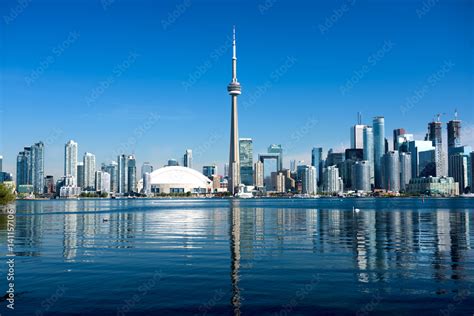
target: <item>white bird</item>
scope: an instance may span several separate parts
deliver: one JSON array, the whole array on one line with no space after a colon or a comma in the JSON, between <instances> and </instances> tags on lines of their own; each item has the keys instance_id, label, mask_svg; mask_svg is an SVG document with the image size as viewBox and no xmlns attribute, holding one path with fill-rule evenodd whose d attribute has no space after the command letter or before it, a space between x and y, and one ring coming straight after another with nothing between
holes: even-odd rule
<instances>
[{"instance_id":1,"label":"white bird","mask_svg":"<svg viewBox=\"0 0 474 316\"><path fill-rule=\"evenodd\" d=\"M360 210L361 209L355 208L353 205L353 212L358 213Z\"/></svg>"}]
</instances>

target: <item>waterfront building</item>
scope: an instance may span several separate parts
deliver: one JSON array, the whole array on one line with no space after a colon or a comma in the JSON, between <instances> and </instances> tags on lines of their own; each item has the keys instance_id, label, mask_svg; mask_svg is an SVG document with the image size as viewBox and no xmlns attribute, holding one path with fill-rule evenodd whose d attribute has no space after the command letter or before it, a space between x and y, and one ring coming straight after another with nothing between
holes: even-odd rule
<instances>
[{"instance_id":1,"label":"waterfront building","mask_svg":"<svg viewBox=\"0 0 474 316\"><path fill-rule=\"evenodd\" d=\"M372 186L375 184L375 179L374 148L373 128L370 126L366 126L363 130L363 143L364 141L363 150L363 159L369 163L370 171L370 182Z\"/></svg>"},{"instance_id":2,"label":"waterfront building","mask_svg":"<svg viewBox=\"0 0 474 316\"><path fill-rule=\"evenodd\" d=\"M77 175L78 153L78 145L75 141L71 140L69 140L65 145L64 167L64 176L66 177L70 176L74 178L75 179L77 179Z\"/></svg>"},{"instance_id":3,"label":"waterfront building","mask_svg":"<svg viewBox=\"0 0 474 316\"><path fill-rule=\"evenodd\" d=\"M267 153L272 154L276 154L280 157L279 158L277 162L277 171L283 170L283 150L282 145L278 144L273 144L268 147Z\"/></svg>"},{"instance_id":4,"label":"waterfront building","mask_svg":"<svg viewBox=\"0 0 474 316\"><path fill-rule=\"evenodd\" d=\"M143 184L142 193L146 195L151 194L151 173L147 172L145 172L142 176L142 182Z\"/></svg>"},{"instance_id":5,"label":"waterfront building","mask_svg":"<svg viewBox=\"0 0 474 316\"><path fill-rule=\"evenodd\" d=\"M426 170L430 163L434 163L434 160L430 157L433 157L434 152L435 148L432 145L432 141L422 141L416 140L408 142L408 150L411 154L412 168L412 178L416 178L420 176L424 170ZM429 174L426 171L425 174Z\"/></svg>"},{"instance_id":6,"label":"waterfront building","mask_svg":"<svg viewBox=\"0 0 474 316\"><path fill-rule=\"evenodd\" d=\"M45 182L44 188L44 192L46 195L53 196L55 193L55 183L54 178L52 175L48 175L45 177L44 184Z\"/></svg>"},{"instance_id":7,"label":"waterfront building","mask_svg":"<svg viewBox=\"0 0 474 316\"><path fill-rule=\"evenodd\" d=\"M432 141L432 144L435 148L435 176L439 177L446 176L445 169L445 163L443 147L442 136L442 124L440 121L438 116L438 121L429 122L428 126L428 130L427 139L428 140Z\"/></svg>"},{"instance_id":8,"label":"waterfront building","mask_svg":"<svg viewBox=\"0 0 474 316\"><path fill-rule=\"evenodd\" d=\"M384 124L385 126L384 117L378 116L373 119L373 132L374 148L374 152L375 186L377 188L382 188L382 158L385 152L385 131Z\"/></svg>"},{"instance_id":9,"label":"waterfront building","mask_svg":"<svg viewBox=\"0 0 474 316\"><path fill-rule=\"evenodd\" d=\"M454 178L454 181L458 183L459 188L459 192L461 195L465 191L468 186L468 157L460 153L458 153L449 155L449 172L450 172L449 176Z\"/></svg>"},{"instance_id":10,"label":"waterfront building","mask_svg":"<svg viewBox=\"0 0 474 316\"><path fill-rule=\"evenodd\" d=\"M77 162L77 169L76 176L74 176L70 175L75 179L75 185L77 185L79 187L84 188L84 163L82 162Z\"/></svg>"},{"instance_id":11,"label":"waterfront building","mask_svg":"<svg viewBox=\"0 0 474 316\"><path fill-rule=\"evenodd\" d=\"M151 192L158 194L186 193L201 194L210 193L212 190L212 181L201 173L193 169L180 166L166 166L153 171L150 175L150 180ZM138 188L140 192L144 187L143 179L141 179L138 184Z\"/></svg>"},{"instance_id":12,"label":"waterfront building","mask_svg":"<svg viewBox=\"0 0 474 316\"><path fill-rule=\"evenodd\" d=\"M323 176L323 192L331 194L335 194L340 192L344 189L340 187L340 180L342 180L339 176L339 169L335 166L329 166L325 168L324 167Z\"/></svg>"},{"instance_id":13,"label":"waterfront building","mask_svg":"<svg viewBox=\"0 0 474 316\"><path fill-rule=\"evenodd\" d=\"M110 174L104 171L99 171L98 169L95 173L95 189L97 192L106 193L110 193L111 183L110 185L111 179Z\"/></svg>"},{"instance_id":14,"label":"waterfront building","mask_svg":"<svg viewBox=\"0 0 474 316\"><path fill-rule=\"evenodd\" d=\"M127 193L133 193L138 192L137 189L137 185L136 170L137 172L136 164L136 160L134 155L129 155L127 158L127 165L128 171L127 169L128 175L128 180Z\"/></svg>"},{"instance_id":15,"label":"waterfront building","mask_svg":"<svg viewBox=\"0 0 474 316\"><path fill-rule=\"evenodd\" d=\"M351 189L353 185L352 182L354 180L353 175L352 169L353 165L359 160L356 160L348 159L343 162L337 164L337 168L339 169L339 175L343 181L345 190L346 189Z\"/></svg>"},{"instance_id":16,"label":"waterfront building","mask_svg":"<svg viewBox=\"0 0 474 316\"><path fill-rule=\"evenodd\" d=\"M240 138L239 141L240 168L241 183L248 186L253 185L253 146L251 138Z\"/></svg>"},{"instance_id":17,"label":"waterfront building","mask_svg":"<svg viewBox=\"0 0 474 316\"><path fill-rule=\"evenodd\" d=\"M74 184L77 182L73 176L65 176L56 182L56 194L60 196L58 197L65 198L73 198L78 197L81 193L82 192L81 188Z\"/></svg>"},{"instance_id":18,"label":"waterfront building","mask_svg":"<svg viewBox=\"0 0 474 316\"><path fill-rule=\"evenodd\" d=\"M34 144L31 148L32 148L32 173L33 189L34 193L39 194L43 194L44 190L44 175L45 177L44 170L44 142L39 142Z\"/></svg>"},{"instance_id":19,"label":"waterfront building","mask_svg":"<svg viewBox=\"0 0 474 316\"><path fill-rule=\"evenodd\" d=\"M371 192L370 173L370 162L363 160L365 161L356 161L352 166L352 189L359 192Z\"/></svg>"},{"instance_id":20,"label":"waterfront building","mask_svg":"<svg viewBox=\"0 0 474 316\"><path fill-rule=\"evenodd\" d=\"M84 171L84 185L83 189L86 191L94 191L95 189L95 181L96 163L96 159L94 154L87 152L84 155L83 159Z\"/></svg>"},{"instance_id":21,"label":"waterfront building","mask_svg":"<svg viewBox=\"0 0 474 316\"><path fill-rule=\"evenodd\" d=\"M400 152L400 191L405 192L406 192L407 188L407 186L409 183L412 177L412 172L411 167L412 169L411 158L411 153L407 152Z\"/></svg>"},{"instance_id":22,"label":"waterfront building","mask_svg":"<svg viewBox=\"0 0 474 316\"><path fill-rule=\"evenodd\" d=\"M206 165L208 166L203 166L203 175L209 178L217 175L218 173L217 165Z\"/></svg>"},{"instance_id":23,"label":"waterfront building","mask_svg":"<svg viewBox=\"0 0 474 316\"><path fill-rule=\"evenodd\" d=\"M301 181L302 193L305 194L313 195L317 194L318 189L317 184L317 169L313 166L309 166L305 165L307 166L302 166L303 168L303 172L301 177Z\"/></svg>"},{"instance_id":24,"label":"waterfront building","mask_svg":"<svg viewBox=\"0 0 474 316\"><path fill-rule=\"evenodd\" d=\"M192 168L192 151L191 149L187 149L184 155L183 160L183 166L185 167Z\"/></svg>"},{"instance_id":25,"label":"waterfront building","mask_svg":"<svg viewBox=\"0 0 474 316\"><path fill-rule=\"evenodd\" d=\"M263 162L259 160L254 165L254 185L258 188L263 188L264 184L264 166Z\"/></svg>"},{"instance_id":26,"label":"waterfront building","mask_svg":"<svg viewBox=\"0 0 474 316\"><path fill-rule=\"evenodd\" d=\"M128 193L128 159L127 155L122 154L118 156L117 161L118 165L116 166L118 167L117 172L117 193L121 195L124 195Z\"/></svg>"},{"instance_id":27,"label":"waterfront building","mask_svg":"<svg viewBox=\"0 0 474 316\"><path fill-rule=\"evenodd\" d=\"M283 172L279 171L275 172L272 172L271 175L272 183L272 187L273 187L271 191L273 191L279 193L284 193L286 189L285 184L286 184L285 179Z\"/></svg>"},{"instance_id":28,"label":"waterfront building","mask_svg":"<svg viewBox=\"0 0 474 316\"><path fill-rule=\"evenodd\" d=\"M150 175L153 171L153 166L149 163L151 162L144 162L142 165L141 169L141 173L140 176L143 177L145 173L150 173Z\"/></svg>"},{"instance_id":29,"label":"waterfront building","mask_svg":"<svg viewBox=\"0 0 474 316\"><path fill-rule=\"evenodd\" d=\"M455 196L459 195L459 186L457 182L451 177L423 177L421 178L412 178L409 183L407 187L407 192L413 194L439 195L448 196Z\"/></svg>"},{"instance_id":30,"label":"waterfront building","mask_svg":"<svg viewBox=\"0 0 474 316\"><path fill-rule=\"evenodd\" d=\"M383 186L382 188L388 191L395 192L400 192L400 159L398 151L390 151L383 155L382 162L382 172Z\"/></svg>"},{"instance_id":31,"label":"waterfront building","mask_svg":"<svg viewBox=\"0 0 474 316\"><path fill-rule=\"evenodd\" d=\"M42 194L44 190L44 144L40 142L28 147L24 147L24 150L20 152L17 157L17 171L16 186L18 190L22 186L26 186L22 188L28 188L29 191L30 185L32 186L32 193Z\"/></svg>"},{"instance_id":32,"label":"waterfront building","mask_svg":"<svg viewBox=\"0 0 474 316\"><path fill-rule=\"evenodd\" d=\"M232 82L227 86L227 90L231 97L231 102L232 106L231 113L230 147L229 158L228 190L233 195L238 192L238 187L241 182L240 173L240 164L238 126L238 121L237 98L241 93L241 86L237 79L237 68L236 45L235 27L233 33L233 40L232 44L233 46L232 69Z\"/></svg>"},{"instance_id":33,"label":"waterfront building","mask_svg":"<svg viewBox=\"0 0 474 316\"><path fill-rule=\"evenodd\" d=\"M324 167L323 152L323 148L321 147L316 147L312 149L311 162L311 166L315 167L316 168L317 178L317 184L320 185L320 180L322 177L322 171ZM294 171L292 168L292 172L296 172L296 165Z\"/></svg>"},{"instance_id":34,"label":"waterfront building","mask_svg":"<svg viewBox=\"0 0 474 316\"><path fill-rule=\"evenodd\" d=\"M3 172L3 156L0 155L0 172Z\"/></svg>"},{"instance_id":35,"label":"waterfront building","mask_svg":"<svg viewBox=\"0 0 474 316\"><path fill-rule=\"evenodd\" d=\"M285 190L288 191L294 191L295 189L295 181L292 177L291 171L288 169L284 169L280 172L285 176Z\"/></svg>"},{"instance_id":36,"label":"waterfront building","mask_svg":"<svg viewBox=\"0 0 474 316\"><path fill-rule=\"evenodd\" d=\"M110 176L110 192L113 193L117 193L118 191L118 164L116 161L112 161L107 165L103 165L101 170L107 172Z\"/></svg>"},{"instance_id":37,"label":"waterfront building","mask_svg":"<svg viewBox=\"0 0 474 316\"><path fill-rule=\"evenodd\" d=\"M472 178L472 172L471 174L472 167L472 163L471 156L472 148L469 146L457 146L459 147L455 147L451 148L450 154L449 157L453 155L462 155L466 157L467 167L467 177L468 185L471 189L473 186L473 184L471 180ZM448 162L448 174L449 176L453 176L454 171L450 170L450 165Z\"/></svg>"}]
</instances>

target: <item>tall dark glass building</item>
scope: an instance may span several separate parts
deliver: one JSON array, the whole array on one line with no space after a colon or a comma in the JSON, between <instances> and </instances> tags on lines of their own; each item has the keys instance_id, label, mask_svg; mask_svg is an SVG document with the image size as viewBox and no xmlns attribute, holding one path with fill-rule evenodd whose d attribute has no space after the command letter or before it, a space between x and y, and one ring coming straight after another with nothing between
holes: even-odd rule
<instances>
[{"instance_id":1,"label":"tall dark glass building","mask_svg":"<svg viewBox=\"0 0 474 316\"><path fill-rule=\"evenodd\" d=\"M374 164L375 188L382 188L382 158L385 152L385 134L384 121L384 117L379 116L373 119L374 153Z\"/></svg>"},{"instance_id":2,"label":"tall dark glass building","mask_svg":"<svg viewBox=\"0 0 474 316\"><path fill-rule=\"evenodd\" d=\"M239 141L240 168L241 183L245 185L253 185L253 144L251 138L240 138Z\"/></svg>"}]
</instances>

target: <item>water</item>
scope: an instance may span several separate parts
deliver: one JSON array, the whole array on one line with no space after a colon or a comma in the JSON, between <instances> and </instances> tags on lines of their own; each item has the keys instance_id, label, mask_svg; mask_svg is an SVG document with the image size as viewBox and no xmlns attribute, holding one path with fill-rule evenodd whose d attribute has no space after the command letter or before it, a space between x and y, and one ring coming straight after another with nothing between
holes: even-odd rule
<instances>
[{"instance_id":1,"label":"water","mask_svg":"<svg viewBox=\"0 0 474 316\"><path fill-rule=\"evenodd\" d=\"M17 201L15 253L16 257L15 286L17 293L14 313L9 313L4 302L0 303L0 314L5 315L174 315L267 315L413 315L472 315L474 311L474 199L409 199L358 199L280 200L272 199L250 200L91 200L69 201ZM6 223L3 215L0 220L0 245L6 245ZM1 264L1 291L6 290L5 264ZM1 251L3 259L7 248L2 247ZM354 214L352 206L362 210Z\"/></svg>"}]
</instances>

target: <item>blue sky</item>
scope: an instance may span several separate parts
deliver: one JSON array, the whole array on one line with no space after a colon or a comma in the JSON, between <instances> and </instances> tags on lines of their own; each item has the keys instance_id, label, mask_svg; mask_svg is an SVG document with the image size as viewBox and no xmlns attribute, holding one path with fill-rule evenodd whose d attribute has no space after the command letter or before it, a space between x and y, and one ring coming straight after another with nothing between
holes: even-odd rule
<instances>
[{"instance_id":1,"label":"blue sky","mask_svg":"<svg viewBox=\"0 0 474 316\"><path fill-rule=\"evenodd\" d=\"M285 165L292 158L309 161L312 146L339 149L349 145L349 126L355 123L357 112L362 112L364 123L369 123L374 115L386 116L386 133L390 135L393 128L402 127L421 137L435 113L446 113L442 121L450 120L456 107L466 127L465 142L473 146L474 102L474 1L448 0L430 1L369 1L357 0L335 1L284 1L280 0L234 1L209 1L187 0L169 1L93 0L87 1L5 0L0 2L1 21L0 98L1 105L0 154L4 156L4 169L14 173L16 155L22 148L40 140L46 142L46 173L58 176L62 174L64 145L70 138L78 141L81 155L87 151L96 154L98 163L109 160L121 151L136 154L138 162L149 161L155 166L161 166L170 158L181 158L187 147L195 151L195 167L215 162L220 165L228 159L230 100L225 88L231 78L231 52L229 38L233 25L237 25L238 77L244 90L238 104L240 136L254 138L254 154L265 151L269 144L280 143L287 147Z\"/></svg>"}]
</instances>

